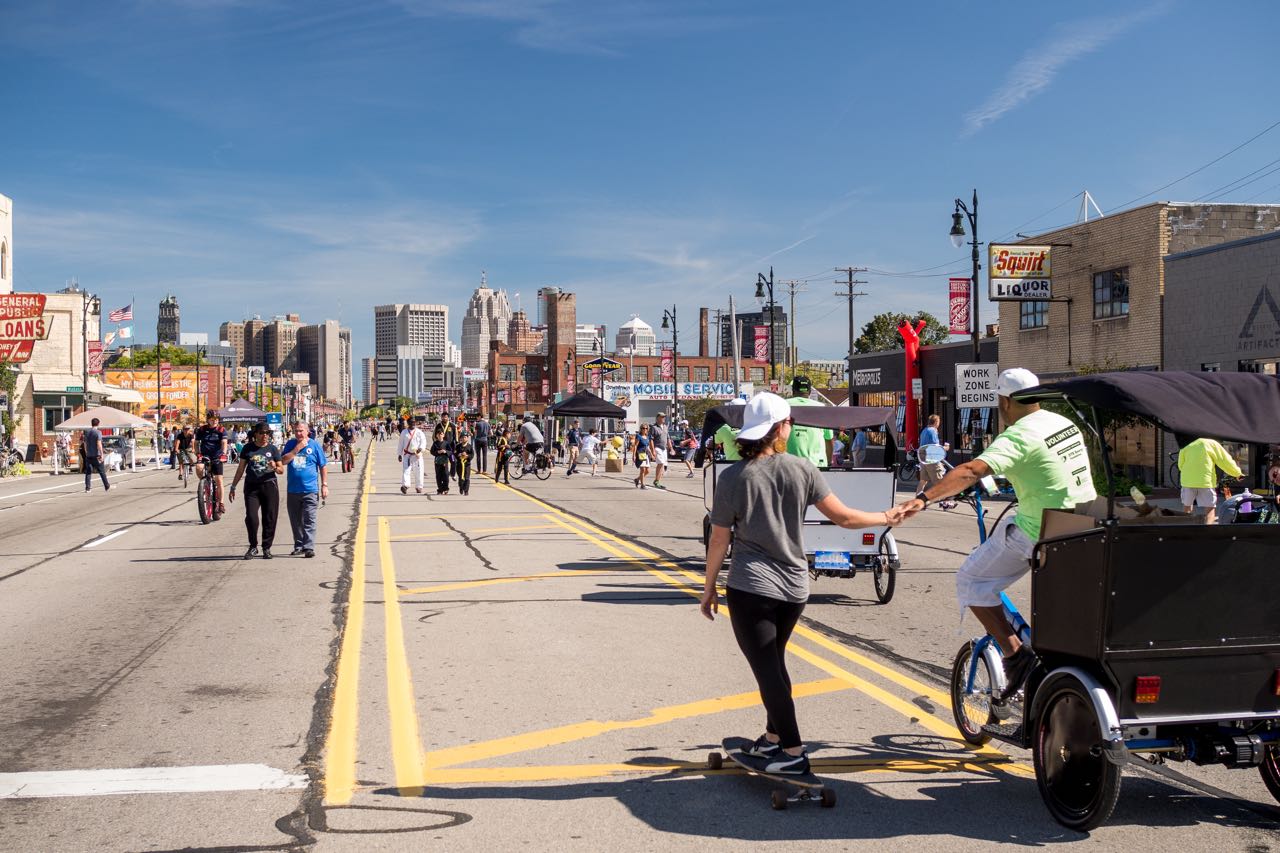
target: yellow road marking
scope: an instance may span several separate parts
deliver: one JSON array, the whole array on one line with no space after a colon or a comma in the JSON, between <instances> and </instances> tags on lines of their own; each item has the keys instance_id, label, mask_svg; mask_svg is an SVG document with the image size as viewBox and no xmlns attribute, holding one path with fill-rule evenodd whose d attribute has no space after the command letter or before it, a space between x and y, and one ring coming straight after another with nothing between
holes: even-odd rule
<instances>
[{"instance_id":1,"label":"yellow road marking","mask_svg":"<svg viewBox=\"0 0 1280 853\"><path fill-rule=\"evenodd\" d=\"M399 595L404 596L415 595L513 583L533 581L542 579L580 577L616 574L623 569L614 570L565 570L525 576L487 579L483 580L450 583L433 586L400 590Z\"/></svg>"},{"instance_id":2,"label":"yellow road marking","mask_svg":"<svg viewBox=\"0 0 1280 853\"><path fill-rule=\"evenodd\" d=\"M483 533L510 532L549 529L553 526L550 524L481 528L464 531L468 535ZM436 532L412 534L402 534L393 536L391 541L405 541L428 538L460 535L460 533L450 530ZM452 520L457 520L460 516L451 516Z\"/></svg>"},{"instance_id":3,"label":"yellow road marking","mask_svg":"<svg viewBox=\"0 0 1280 853\"><path fill-rule=\"evenodd\" d=\"M405 796L421 796L421 781L424 777L422 758L423 754L411 676L405 647L398 595L384 595L386 654L387 696L390 715L392 752L397 786ZM381 515L378 519L379 545L383 585L386 590L396 590L395 571L390 536L390 527L387 517Z\"/></svg>"},{"instance_id":4,"label":"yellow road marking","mask_svg":"<svg viewBox=\"0 0 1280 853\"><path fill-rule=\"evenodd\" d=\"M523 752L597 736L608 732L649 727L689 718L754 707L760 703L758 690L653 709L646 717L623 721L588 721L430 752L426 756L426 764L432 770ZM846 678L829 678L793 685L793 696L800 698L845 690L851 686Z\"/></svg>"},{"instance_id":5,"label":"yellow road marking","mask_svg":"<svg viewBox=\"0 0 1280 853\"><path fill-rule=\"evenodd\" d=\"M746 771L727 761L721 770L710 770L704 762L668 762L649 763L553 765L480 768L447 768L433 769L428 772L427 783L431 785L518 782L562 781L622 775L650 775L663 773L694 776L746 775ZM814 773L830 775L876 772L924 774L955 772L986 774L1001 766L1002 762L979 759L883 759L870 758L866 759L812 759Z\"/></svg>"},{"instance_id":6,"label":"yellow road marking","mask_svg":"<svg viewBox=\"0 0 1280 853\"><path fill-rule=\"evenodd\" d=\"M374 456L371 452L366 458L363 476L365 490L361 497L359 513L353 548L351 585L349 589L346 616L336 670L334 700L330 729L326 740L324 788L325 802L332 805L348 805L354 793L359 701L358 688L365 599L367 524L369 495L372 491L373 462Z\"/></svg>"},{"instance_id":7,"label":"yellow road marking","mask_svg":"<svg viewBox=\"0 0 1280 853\"><path fill-rule=\"evenodd\" d=\"M517 513L478 513L459 512L450 514L398 514L388 519L398 522L403 520L448 519L452 520L489 518L506 519L523 519L540 517L540 515L531 512Z\"/></svg>"}]
</instances>

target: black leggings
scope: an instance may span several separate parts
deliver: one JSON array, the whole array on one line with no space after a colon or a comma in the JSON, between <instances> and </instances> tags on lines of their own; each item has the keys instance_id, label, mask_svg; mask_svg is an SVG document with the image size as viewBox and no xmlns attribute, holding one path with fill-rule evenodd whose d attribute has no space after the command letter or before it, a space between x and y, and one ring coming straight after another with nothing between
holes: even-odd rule
<instances>
[{"instance_id":1,"label":"black leggings","mask_svg":"<svg viewBox=\"0 0 1280 853\"><path fill-rule=\"evenodd\" d=\"M730 588L726 589L726 600L730 610L730 618L736 639L756 678L767 715L766 731L779 736L782 749L797 747L802 744L797 722L789 675L786 668L785 651L789 638L804 608L804 603L792 603Z\"/></svg>"},{"instance_id":2,"label":"black leggings","mask_svg":"<svg viewBox=\"0 0 1280 853\"><path fill-rule=\"evenodd\" d=\"M279 494L277 481L273 478L256 485L246 485L244 497L249 545L256 548L258 544L259 516L261 516L261 542L263 550L269 550L273 546L279 511Z\"/></svg>"}]
</instances>

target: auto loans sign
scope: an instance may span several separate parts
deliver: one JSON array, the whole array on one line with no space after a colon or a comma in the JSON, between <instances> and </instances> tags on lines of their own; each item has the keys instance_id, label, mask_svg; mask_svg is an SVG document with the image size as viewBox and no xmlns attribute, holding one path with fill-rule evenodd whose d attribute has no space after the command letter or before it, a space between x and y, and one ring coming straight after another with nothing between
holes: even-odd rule
<instances>
[{"instance_id":1,"label":"auto loans sign","mask_svg":"<svg viewBox=\"0 0 1280 853\"><path fill-rule=\"evenodd\" d=\"M36 341L48 339L51 319L43 315L47 297L43 294L12 293L0 295L0 360L12 363L23 363L29 361Z\"/></svg>"}]
</instances>

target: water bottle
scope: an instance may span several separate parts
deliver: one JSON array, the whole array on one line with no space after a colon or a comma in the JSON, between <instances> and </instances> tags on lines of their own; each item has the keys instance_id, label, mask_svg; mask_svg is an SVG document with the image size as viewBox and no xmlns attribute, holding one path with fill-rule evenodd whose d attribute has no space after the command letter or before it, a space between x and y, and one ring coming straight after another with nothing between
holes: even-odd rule
<instances>
[{"instance_id":1,"label":"water bottle","mask_svg":"<svg viewBox=\"0 0 1280 853\"><path fill-rule=\"evenodd\" d=\"M1251 499L1253 496L1247 486L1246 487L1241 495L1241 499L1238 510L1239 513L1252 513L1253 509Z\"/></svg>"}]
</instances>

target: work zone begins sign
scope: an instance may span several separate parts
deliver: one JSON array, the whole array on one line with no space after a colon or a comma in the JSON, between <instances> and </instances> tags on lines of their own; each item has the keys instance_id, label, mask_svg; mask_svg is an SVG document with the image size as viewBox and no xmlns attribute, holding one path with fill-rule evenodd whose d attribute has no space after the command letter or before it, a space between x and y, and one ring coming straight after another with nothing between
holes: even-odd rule
<instances>
[{"instance_id":1,"label":"work zone begins sign","mask_svg":"<svg viewBox=\"0 0 1280 853\"><path fill-rule=\"evenodd\" d=\"M985 408L997 406L997 398L996 385L999 365L984 363L956 364L956 408Z\"/></svg>"},{"instance_id":2,"label":"work zone begins sign","mask_svg":"<svg viewBox=\"0 0 1280 853\"><path fill-rule=\"evenodd\" d=\"M1041 246L990 244L988 261L989 289L989 299L997 301L1029 301L1048 300L1052 298L1051 246Z\"/></svg>"}]
</instances>

